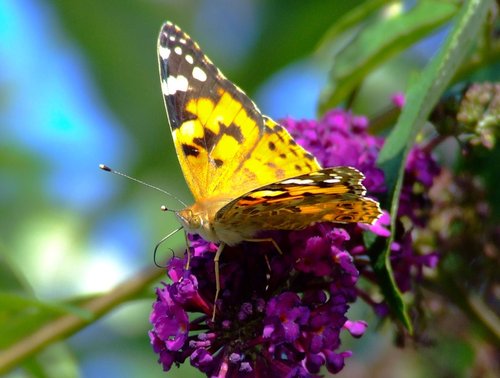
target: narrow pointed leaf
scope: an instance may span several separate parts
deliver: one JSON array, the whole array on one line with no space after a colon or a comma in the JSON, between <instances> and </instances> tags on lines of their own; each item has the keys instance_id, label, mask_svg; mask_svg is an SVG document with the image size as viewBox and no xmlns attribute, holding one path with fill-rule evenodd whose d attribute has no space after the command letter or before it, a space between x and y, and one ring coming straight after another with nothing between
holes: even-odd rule
<instances>
[{"instance_id":1,"label":"narrow pointed leaf","mask_svg":"<svg viewBox=\"0 0 500 378\"><path fill-rule=\"evenodd\" d=\"M438 53L409 88L406 98L406 104L394 128L388 137L378 159L378 165L384 170L388 192L387 206L392 214L391 229L394 229L406 159L418 133L426 121L430 113L474 43L486 18L488 11L492 5L491 0L467 0L463 5L455 21L453 29L448 36L446 42ZM372 253L372 264L387 301L393 312L411 333L411 324L402 297L395 283L389 259L390 249L393 239L392 235L386 242L383 252L378 254ZM371 248L375 251L380 249Z\"/></svg>"},{"instance_id":2,"label":"narrow pointed leaf","mask_svg":"<svg viewBox=\"0 0 500 378\"><path fill-rule=\"evenodd\" d=\"M323 93L320 105L320 111L322 112L337 105L346 99L360 85L367 75L392 57L403 51L447 22L456 14L458 7L452 3L426 0L418 2L410 11L380 19L365 27L349 45L338 53L334 60L328 89Z\"/></svg>"}]
</instances>

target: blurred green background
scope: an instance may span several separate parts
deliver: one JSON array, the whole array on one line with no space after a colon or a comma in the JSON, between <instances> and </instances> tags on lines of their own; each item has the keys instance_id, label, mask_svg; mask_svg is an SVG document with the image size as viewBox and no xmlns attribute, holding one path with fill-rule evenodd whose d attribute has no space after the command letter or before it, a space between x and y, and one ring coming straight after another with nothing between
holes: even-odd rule
<instances>
[{"instance_id":1,"label":"blurred green background","mask_svg":"<svg viewBox=\"0 0 500 378\"><path fill-rule=\"evenodd\" d=\"M189 202L190 197L175 156L160 91L156 52L156 39L162 23L170 19L195 39L221 70L250 95L264 112L276 118L291 116L295 118L316 117L319 96L327 80L332 61L325 49L316 50L328 30L344 14L362 1L212 0L71 0L5 0L0 2L0 248L2 288L25 293L48 304L105 292L153 263L153 248L159 239L178 226L173 216L158 211L161 204L178 210L179 205L161 193L100 171L98 165L103 163L171 192ZM30 362L33 375L61 377L165 377L149 344L148 317L155 294L152 287L137 299L120 306L104 317L62 343L51 346ZM380 332L373 321L370 332L360 340L346 340L345 349L352 348L356 353L340 376L349 377L420 377L436 363L435 358L392 347L390 332ZM405 88L410 72L421 67L438 47L446 27L441 27L407 51L392 58L374 72L367 81L354 108L363 114L374 115L389 106L391 93ZM466 364L471 355L469 347L450 339L441 344L446 365ZM164 252L169 256L168 247L181 251L184 240L181 234L168 241ZM173 369L167 376L196 376L187 363L180 369ZM351 317L370 319L370 310L357 304ZM1 312L0 321L5 321L15 305ZM16 370L9 377L26 376L22 370Z\"/></svg>"}]
</instances>

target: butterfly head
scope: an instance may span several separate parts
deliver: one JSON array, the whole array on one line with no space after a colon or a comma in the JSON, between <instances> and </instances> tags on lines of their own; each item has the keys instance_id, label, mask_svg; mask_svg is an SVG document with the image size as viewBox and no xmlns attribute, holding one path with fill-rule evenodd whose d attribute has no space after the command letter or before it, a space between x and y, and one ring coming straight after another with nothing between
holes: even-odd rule
<instances>
[{"instance_id":1,"label":"butterfly head","mask_svg":"<svg viewBox=\"0 0 500 378\"><path fill-rule=\"evenodd\" d=\"M184 209L175 213L179 221L187 233L194 234L198 234L206 240L215 242L219 241L213 230L210 226L206 213L199 211L192 206Z\"/></svg>"}]
</instances>

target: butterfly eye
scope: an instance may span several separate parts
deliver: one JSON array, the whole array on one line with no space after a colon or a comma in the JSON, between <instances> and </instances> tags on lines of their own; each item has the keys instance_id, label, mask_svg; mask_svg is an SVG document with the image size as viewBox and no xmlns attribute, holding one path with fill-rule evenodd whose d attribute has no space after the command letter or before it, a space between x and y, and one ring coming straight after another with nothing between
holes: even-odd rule
<instances>
[{"instance_id":1,"label":"butterfly eye","mask_svg":"<svg viewBox=\"0 0 500 378\"><path fill-rule=\"evenodd\" d=\"M195 230L199 228L201 228L202 224L201 218L199 214L194 213L191 209L185 209L183 212L182 217L184 221L188 226L190 229Z\"/></svg>"},{"instance_id":2,"label":"butterfly eye","mask_svg":"<svg viewBox=\"0 0 500 378\"><path fill-rule=\"evenodd\" d=\"M189 220L190 226L194 229L196 229L201 228L202 224L201 217L198 215L196 215L192 214L192 218L191 216Z\"/></svg>"}]
</instances>

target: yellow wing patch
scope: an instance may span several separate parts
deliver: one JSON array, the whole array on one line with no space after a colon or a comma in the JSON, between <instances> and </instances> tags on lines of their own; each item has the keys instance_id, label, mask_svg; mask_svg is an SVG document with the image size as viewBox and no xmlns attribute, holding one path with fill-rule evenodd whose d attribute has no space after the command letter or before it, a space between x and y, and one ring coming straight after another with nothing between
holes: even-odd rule
<instances>
[{"instance_id":1,"label":"yellow wing patch","mask_svg":"<svg viewBox=\"0 0 500 378\"><path fill-rule=\"evenodd\" d=\"M179 128L172 130L177 149L181 151L179 158L182 167L187 167L194 173L186 178L196 200L225 196L233 198L261 186L295 175L312 171L320 168L315 158L296 143L284 128L270 119L254 112L247 112L241 102L232 97L230 93L219 89L216 97L191 99L186 103L185 112L191 115L190 119L182 123Z\"/></svg>"},{"instance_id":2,"label":"yellow wing patch","mask_svg":"<svg viewBox=\"0 0 500 378\"><path fill-rule=\"evenodd\" d=\"M189 119L183 122L178 129L173 130L173 136L181 166L184 172L190 188L196 200L205 199L225 193L231 193L235 189L225 190L227 177L233 176L240 160L244 158L244 150L250 150L258 143L261 128L253 112L246 110L240 102L236 100L228 93L219 88L212 98L193 98L185 103L185 112L189 115ZM249 181L245 186L253 185ZM255 188L255 184L249 188Z\"/></svg>"}]
</instances>

